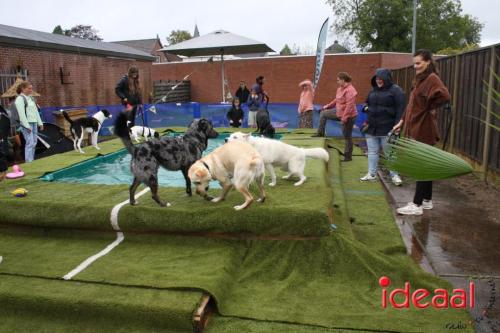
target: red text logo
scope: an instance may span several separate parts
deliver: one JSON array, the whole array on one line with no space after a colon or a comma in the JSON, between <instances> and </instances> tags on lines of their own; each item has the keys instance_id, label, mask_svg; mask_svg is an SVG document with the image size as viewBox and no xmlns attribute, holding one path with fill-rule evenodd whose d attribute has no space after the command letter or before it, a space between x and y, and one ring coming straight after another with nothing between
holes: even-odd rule
<instances>
[{"instance_id":1,"label":"red text logo","mask_svg":"<svg viewBox=\"0 0 500 333\"><path fill-rule=\"evenodd\" d=\"M379 279L379 284L382 288L382 308L386 309L388 303L394 308L409 308L411 303L414 307L422 309L431 306L437 309L452 307L458 309L466 308L468 306L474 309L475 299L475 286L473 282L469 283L468 293L465 289L453 289L451 296L446 289L437 288L431 293L429 290L420 288L413 291L412 292L410 282L405 282L404 288L397 288L390 291L386 289L391 285L391 280L387 277L384 276Z\"/></svg>"}]
</instances>

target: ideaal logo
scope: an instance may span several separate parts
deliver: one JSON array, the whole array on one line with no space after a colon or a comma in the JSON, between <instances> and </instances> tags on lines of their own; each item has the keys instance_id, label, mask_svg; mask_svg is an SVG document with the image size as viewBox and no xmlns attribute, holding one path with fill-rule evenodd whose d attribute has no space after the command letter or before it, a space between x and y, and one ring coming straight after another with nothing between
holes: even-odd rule
<instances>
[{"instance_id":1,"label":"ideaal logo","mask_svg":"<svg viewBox=\"0 0 500 333\"><path fill-rule=\"evenodd\" d=\"M399 288L393 289L390 293L386 288L390 286L391 280L387 277L384 276L379 279L379 284L382 288L382 308L387 308L388 303L394 308L398 309L403 308L409 308L411 303L414 307L422 309L431 306L437 309L449 308L450 306L457 309L470 308L474 308L475 300L475 287L474 282L470 282L468 290L462 289L453 289L451 296L446 289L439 288L434 290L432 294L428 289L419 288L412 292L410 282L405 282L404 288ZM396 296L401 302L402 303L397 303ZM427 297L431 296L430 302Z\"/></svg>"},{"instance_id":2,"label":"ideaal logo","mask_svg":"<svg viewBox=\"0 0 500 333\"><path fill-rule=\"evenodd\" d=\"M446 289L435 289L433 294L429 291L425 289L418 289L412 292L410 283L406 282L404 288L394 289L389 293L386 288L390 286L391 280L387 277L383 277L379 279L379 284L382 288L382 307L387 308L388 302L395 308L410 308L410 302L417 308L425 308L431 306L438 309L453 307L452 308L462 309L468 307L473 309L475 302L475 286L474 282L469 282L469 289L453 289L451 296ZM492 320L488 315L490 311L494 308L496 300L496 285L493 278L489 278L488 283L490 291L489 296L490 296L486 306L479 306L480 315L467 322L449 322L445 324L445 328L451 331L467 329L470 326L474 327L483 323L488 328L495 332L500 332L500 322ZM398 299L401 303L396 303L396 296ZM427 297L431 296L430 301Z\"/></svg>"}]
</instances>

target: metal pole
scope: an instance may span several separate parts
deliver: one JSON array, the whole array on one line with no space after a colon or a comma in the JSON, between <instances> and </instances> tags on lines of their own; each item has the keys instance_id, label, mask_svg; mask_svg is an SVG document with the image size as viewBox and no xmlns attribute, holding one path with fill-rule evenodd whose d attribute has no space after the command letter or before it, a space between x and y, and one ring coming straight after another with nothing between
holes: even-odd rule
<instances>
[{"instance_id":1,"label":"metal pole","mask_svg":"<svg viewBox=\"0 0 500 333\"><path fill-rule=\"evenodd\" d=\"M224 51L225 50L221 49L221 61L222 79L222 102L225 103L225 82L224 65Z\"/></svg>"},{"instance_id":2,"label":"metal pole","mask_svg":"<svg viewBox=\"0 0 500 333\"><path fill-rule=\"evenodd\" d=\"M481 170L482 172L482 180L487 182L487 175L489 160L489 153L490 151L489 146L491 134L491 126L488 125L492 122L491 121L492 103L493 97L494 73L495 69L495 63L496 57L495 46L492 46L490 50L490 63L489 70L490 68L488 86L487 100L485 126L485 130L483 146L483 153Z\"/></svg>"},{"instance_id":3,"label":"metal pole","mask_svg":"<svg viewBox=\"0 0 500 333\"><path fill-rule=\"evenodd\" d=\"M417 15L417 0L413 0L413 19L412 38L412 54L414 54L416 50L416 33Z\"/></svg>"}]
</instances>

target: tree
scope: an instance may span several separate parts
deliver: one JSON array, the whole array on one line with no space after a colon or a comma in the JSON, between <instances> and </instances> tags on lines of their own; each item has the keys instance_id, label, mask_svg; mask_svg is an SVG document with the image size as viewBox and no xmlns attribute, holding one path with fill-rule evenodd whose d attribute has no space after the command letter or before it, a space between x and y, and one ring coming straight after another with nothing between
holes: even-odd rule
<instances>
[{"instance_id":1,"label":"tree","mask_svg":"<svg viewBox=\"0 0 500 333\"><path fill-rule=\"evenodd\" d=\"M407 52L411 51L413 0L326 0L332 6L337 19L333 28L339 33L353 35L357 42L357 46L363 50L376 51L390 51ZM481 31L483 26L476 18L469 15L463 15L460 0L418 0L417 9L417 33L416 44L417 48L427 48L434 52L447 48L457 49L472 44L479 44Z\"/></svg>"},{"instance_id":2,"label":"tree","mask_svg":"<svg viewBox=\"0 0 500 333\"><path fill-rule=\"evenodd\" d=\"M173 45L192 38L192 36L188 31L184 30L173 30L167 38L169 45Z\"/></svg>"},{"instance_id":3,"label":"tree","mask_svg":"<svg viewBox=\"0 0 500 333\"><path fill-rule=\"evenodd\" d=\"M68 30L64 30L64 34L71 37L97 41L102 41L103 39L97 34L99 30L93 29L91 25L81 25L81 24L75 26Z\"/></svg>"},{"instance_id":4,"label":"tree","mask_svg":"<svg viewBox=\"0 0 500 333\"><path fill-rule=\"evenodd\" d=\"M286 43L282 49L281 48L280 55L293 55L293 54L290 48Z\"/></svg>"},{"instance_id":5,"label":"tree","mask_svg":"<svg viewBox=\"0 0 500 333\"><path fill-rule=\"evenodd\" d=\"M57 25L54 29L52 33L55 34L65 35L64 34L64 32L61 26L59 25Z\"/></svg>"}]
</instances>

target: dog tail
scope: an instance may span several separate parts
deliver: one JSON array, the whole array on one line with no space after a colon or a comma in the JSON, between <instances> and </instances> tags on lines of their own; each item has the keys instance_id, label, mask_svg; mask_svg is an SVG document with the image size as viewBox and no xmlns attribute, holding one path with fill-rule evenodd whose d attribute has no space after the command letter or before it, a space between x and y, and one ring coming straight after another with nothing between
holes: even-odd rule
<instances>
[{"instance_id":1,"label":"dog tail","mask_svg":"<svg viewBox=\"0 0 500 333\"><path fill-rule=\"evenodd\" d=\"M265 166L262 157L259 155L254 155L251 160L250 163L250 169L251 169L253 173L253 177L251 178L254 178L265 174Z\"/></svg>"},{"instance_id":2,"label":"dog tail","mask_svg":"<svg viewBox=\"0 0 500 333\"><path fill-rule=\"evenodd\" d=\"M321 159L326 162L328 162L329 158L329 156L326 150L322 148L311 148L309 149L304 149L304 150L306 157L309 157L315 159Z\"/></svg>"},{"instance_id":3,"label":"dog tail","mask_svg":"<svg viewBox=\"0 0 500 333\"><path fill-rule=\"evenodd\" d=\"M133 154L135 148L131 141L130 136L129 129L127 125L127 115L123 112L119 114L115 123L114 129L115 135L116 135L121 138L122 141L125 147L126 147L130 154Z\"/></svg>"},{"instance_id":4,"label":"dog tail","mask_svg":"<svg viewBox=\"0 0 500 333\"><path fill-rule=\"evenodd\" d=\"M69 116L67 112L63 110L62 112L65 119L72 125L73 123L73 121Z\"/></svg>"}]
</instances>

